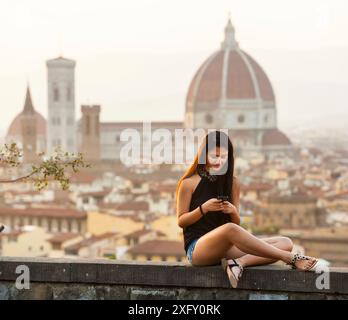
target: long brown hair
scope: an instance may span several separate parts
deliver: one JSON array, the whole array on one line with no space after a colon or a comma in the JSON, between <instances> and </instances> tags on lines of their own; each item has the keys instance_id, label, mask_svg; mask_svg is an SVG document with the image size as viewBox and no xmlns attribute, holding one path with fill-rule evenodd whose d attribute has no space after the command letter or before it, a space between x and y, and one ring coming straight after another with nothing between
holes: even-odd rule
<instances>
[{"instance_id":1,"label":"long brown hair","mask_svg":"<svg viewBox=\"0 0 348 320\"><path fill-rule=\"evenodd\" d=\"M233 186L234 164L234 152L232 143L228 135L221 131L212 131L205 136L203 140L195 157L193 162L184 174L180 179L177 185L176 190L176 201L178 198L178 194L180 186L183 180L195 174L199 166L204 166L207 162L207 155L209 150L213 147L220 147L223 139L227 139L228 147L228 159L226 163L227 167L227 170L225 174L218 177L221 187L221 194L227 195L231 201L232 188Z\"/></svg>"}]
</instances>

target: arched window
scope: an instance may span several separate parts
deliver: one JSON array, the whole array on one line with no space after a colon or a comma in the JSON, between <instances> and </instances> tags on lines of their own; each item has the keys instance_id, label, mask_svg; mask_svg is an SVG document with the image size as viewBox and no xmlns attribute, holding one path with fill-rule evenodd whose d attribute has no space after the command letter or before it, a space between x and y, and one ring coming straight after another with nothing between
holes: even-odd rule
<instances>
[{"instance_id":1,"label":"arched window","mask_svg":"<svg viewBox=\"0 0 348 320\"><path fill-rule=\"evenodd\" d=\"M245 121L245 116L242 114L238 116L238 123L244 123Z\"/></svg>"},{"instance_id":2,"label":"arched window","mask_svg":"<svg viewBox=\"0 0 348 320\"><path fill-rule=\"evenodd\" d=\"M53 90L53 98L55 102L58 102L59 100L59 90L56 86Z\"/></svg>"},{"instance_id":3,"label":"arched window","mask_svg":"<svg viewBox=\"0 0 348 320\"><path fill-rule=\"evenodd\" d=\"M72 99L72 94L71 87L67 87L66 93L66 97L67 101L71 101Z\"/></svg>"},{"instance_id":4,"label":"arched window","mask_svg":"<svg viewBox=\"0 0 348 320\"><path fill-rule=\"evenodd\" d=\"M74 124L73 118L72 117L68 117L67 120L67 125L70 126Z\"/></svg>"},{"instance_id":5,"label":"arched window","mask_svg":"<svg viewBox=\"0 0 348 320\"><path fill-rule=\"evenodd\" d=\"M207 124L212 124L213 122L213 116L210 114L206 114L205 116L205 120Z\"/></svg>"},{"instance_id":6,"label":"arched window","mask_svg":"<svg viewBox=\"0 0 348 320\"><path fill-rule=\"evenodd\" d=\"M99 134L99 117L97 116L95 116L95 133L97 137Z\"/></svg>"},{"instance_id":7,"label":"arched window","mask_svg":"<svg viewBox=\"0 0 348 320\"><path fill-rule=\"evenodd\" d=\"M89 135L90 133L90 116L88 115L86 115L86 135Z\"/></svg>"}]
</instances>

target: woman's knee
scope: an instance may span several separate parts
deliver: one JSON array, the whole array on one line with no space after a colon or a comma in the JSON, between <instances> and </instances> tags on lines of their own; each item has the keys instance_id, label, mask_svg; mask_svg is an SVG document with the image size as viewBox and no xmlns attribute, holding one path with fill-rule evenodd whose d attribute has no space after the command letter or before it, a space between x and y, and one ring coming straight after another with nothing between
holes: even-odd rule
<instances>
[{"instance_id":1,"label":"woman's knee","mask_svg":"<svg viewBox=\"0 0 348 320\"><path fill-rule=\"evenodd\" d=\"M284 246L284 250L291 251L293 250L293 241L288 237L282 236L279 238L283 246Z\"/></svg>"},{"instance_id":2,"label":"woman's knee","mask_svg":"<svg viewBox=\"0 0 348 320\"><path fill-rule=\"evenodd\" d=\"M224 227L225 229L227 234L230 235L234 235L238 233L241 229L242 228L238 225L234 223L230 222L229 222L225 224L224 223Z\"/></svg>"}]
</instances>

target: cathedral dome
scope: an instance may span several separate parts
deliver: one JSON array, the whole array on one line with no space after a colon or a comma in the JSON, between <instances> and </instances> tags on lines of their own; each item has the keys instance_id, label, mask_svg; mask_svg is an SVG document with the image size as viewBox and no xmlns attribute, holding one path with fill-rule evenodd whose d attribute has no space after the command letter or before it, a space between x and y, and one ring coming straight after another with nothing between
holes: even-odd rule
<instances>
[{"instance_id":1,"label":"cathedral dome","mask_svg":"<svg viewBox=\"0 0 348 320\"><path fill-rule=\"evenodd\" d=\"M235 39L235 31L230 19L225 29L225 38L221 45L221 49L215 52L205 60L196 73L189 87L186 99L186 112L193 112L198 104L208 105L225 100L256 100L261 101L275 105L275 97L272 86L269 79L266 74L257 62L249 55L241 49Z\"/></svg>"},{"instance_id":2,"label":"cathedral dome","mask_svg":"<svg viewBox=\"0 0 348 320\"><path fill-rule=\"evenodd\" d=\"M39 113L35 110L33 106L30 92L29 87L27 89L24 107L22 111L16 116L8 128L7 137L8 138L22 137L22 129L21 120L24 116L24 115L29 113L35 115L36 121L37 135L40 136L45 137L46 135L46 119Z\"/></svg>"},{"instance_id":3,"label":"cathedral dome","mask_svg":"<svg viewBox=\"0 0 348 320\"><path fill-rule=\"evenodd\" d=\"M276 129L272 129L264 132L262 139L262 145L266 147L267 146L281 145L285 146L287 145L291 145L291 142L289 138L283 133L280 130Z\"/></svg>"}]
</instances>

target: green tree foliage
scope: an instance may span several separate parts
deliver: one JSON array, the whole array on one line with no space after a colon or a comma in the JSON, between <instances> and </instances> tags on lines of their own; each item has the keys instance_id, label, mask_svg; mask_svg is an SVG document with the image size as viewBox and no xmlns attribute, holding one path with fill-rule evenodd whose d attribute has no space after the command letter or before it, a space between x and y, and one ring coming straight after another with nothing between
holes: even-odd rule
<instances>
[{"instance_id":1,"label":"green tree foliage","mask_svg":"<svg viewBox=\"0 0 348 320\"><path fill-rule=\"evenodd\" d=\"M70 180L67 171L71 171L76 174L81 168L89 168L91 165L85 162L82 153L73 153L63 152L60 148L56 148L54 154L48 157L42 153L38 155L40 162L31 165L31 167L26 174L15 178L7 179L0 179L0 183L13 183L21 181L31 181L37 190L41 190L48 186L50 180L58 181L60 183L62 190L67 190L70 185ZM0 164L6 165L13 168L19 167L22 163L23 154L21 148L20 150L15 142L10 144L6 144L0 148Z\"/></svg>"}]
</instances>

